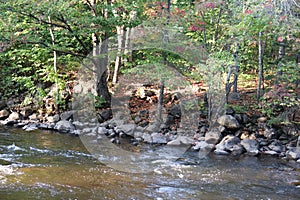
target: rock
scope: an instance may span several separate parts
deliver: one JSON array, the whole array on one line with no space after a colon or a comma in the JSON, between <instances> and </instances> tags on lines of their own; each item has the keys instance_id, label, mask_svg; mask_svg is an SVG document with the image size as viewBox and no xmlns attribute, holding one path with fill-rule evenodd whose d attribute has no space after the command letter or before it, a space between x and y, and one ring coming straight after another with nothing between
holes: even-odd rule
<instances>
[{"instance_id":1,"label":"rock","mask_svg":"<svg viewBox=\"0 0 300 200\"><path fill-rule=\"evenodd\" d=\"M17 124L19 122L16 120L5 120L0 122L2 123L0 124L10 126Z\"/></svg>"},{"instance_id":2,"label":"rock","mask_svg":"<svg viewBox=\"0 0 300 200\"><path fill-rule=\"evenodd\" d=\"M197 151L198 150L210 150L210 151L214 148L214 144L209 144L204 141L199 141L201 142L196 142L195 146L192 147L192 149Z\"/></svg>"},{"instance_id":3,"label":"rock","mask_svg":"<svg viewBox=\"0 0 300 200\"><path fill-rule=\"evenodd\" d=\"M59 115L57 114L58 115L50 116L46 117L46 120L50 123L55 123L59 121Z\"/></svg>"},{"instance_id":4,"label":"rock","mask_svg":"<svg viewBox=\"0 0 300 200\"><path fill-rule=\"evenodd\" d=\"M173 105L170 110L169 113L171 115L177 118L180 118L181 116L181 108L179 104L177 105Z\"/></svg>"},{"instance_id":5,"label":"rock","mask_svg":"<svg viewBox=\"0 0 300 200\"><path fill-rule=\"evenodd\" d=\"M24 126L23 129L23 130L28 131L32 131L38 129L38 124L32 123L29 124Z\"/></svg>"},{"instance_id":6,"label":"rock","mask_svg":"<svg viewBox=\"0 0 300 200\"><path fill-rule=\"evenodd\" d=\"M139 132L135 131L134 134L134 138L142 138L144 134L143 132Z\"/></svg>"},{"instance_id":7,"label":"rock","mask_svg":"<svg viewBox=\"0 0 300 200\"><path fill-rule=\"evenodd\" d=\"M240 139L237 137L232 135L228 135L224 137L219 144L216 145L216 148L224 150L229 150L232 146L240 143Z\"/></svg>"},{"instance_id":8,"label":"rock","mask_svg":"<svg viewBox=\"0 0 300 200\"><path fill-rule=\"evenodd\" d=\"M208 131L205 135L205 141L209 144L215 144L219 141L221 137L221 133L219 129L214 129L210 131Z\"/></svg>"},{"instance_id":9,"label":"rock","mask_svg":"<svg viewBox=\"0 0 300 200\"><path fill-rule=\"evenodd\" d=\"M272 128L265 128L265 130L263 132L264 137L266 137L268 139L278 139L280 136L281 135Z\"/></svg>"},{"instance_id":10,"label":"rock","mask_svg":"<svg viewBox=\"0 0 300 200\"><path fill-rule=\"evenodd\" d=\"M28 118L34 111L33 110L29 108L26 108L24 109L20 112L23 117Z\"/></svg>"},{"instance_id":11,"label":"rock","mask_svg":"<svg viewBox=\"0 0 300 200\"><path fill-rule=\"evenodd\" d=\"M238 155L242 153L243 152L243 148L240 143L240 139L237 137L232 135L228 135L224 137L220 143L215 146L217 151L215 152L220 153L222 153L224 151L232 153L234 155Z\"/></svg>"},{"instance_id":12,"label":"rock","mask_svg":"<svg viewBox=\"0 0 300 200\"><path fill-rule=\"evenodd\" d=\"M145 143L150 143L151 145L152 141L152 138L150 134L146 133L144 133L142 139L143 139Z\"/></svg>"},{"instance_id":13,"label":"rock","mask_svg":"<svg viewBox=\"0 0 300 200\"><path fill-rule=\"evenodd\" d=\"M270 150L274 151L278 153L280 153L284 151L285 149L281 142L278 140L273 141L269 146L268 146Z\"/></svg>"},{"instance_id":14,"label":"rock","mask_svg":"<svg viewBox=\"0 0 300 200\"><path fill-rule=\"evenodd\" d=\"M221 125L226 127L227 128L232 129L236 129L240 128L240 124L239 123L233 116L229 115L225 115L221 116L220 118L218 118L217 122Z\"/></svg>"},{"instance_id":15,"label":"rock","mask_svg":"<svg viewBox=\"0 0 300 200\"><path fill-rule=\"evenodd\" d=\"M249 122L249 118L248 118L247 114L242 114L242 122L243 124L247 124Z\"/></svg>"},{"instance_id":16,"label":"rock","mask_svg":"<svg viewBox=\"0 0 300 200\"><path fill-rule=\"evenodd\" d=\"M274 156L280 154L278 152L271 150L266 150L262 152L265 154Z\"/></svg>"},{"instance_id":17,"label":"rock","mask_svg":"<svg viewBox=\"0 0 300 200\"><path fill-rule=\"evenodd\" d=\"M66 120L67 121L71 119L73 119L73 114L74 116L75 111L67 111L60 114L60 119L62 120Z\"/></svg>"},{"instance_id":18,"label":"rock","mask_svg":"<svg viewBox=\"0 0 300 200\"><path fill-rule=\"evenodd\" d=\"M75 127L70 121L64 120L60 120L62 121L57 122L54 128L56 130L62 133L73 133L75 129Z\"/></svg>"},{"instance_id":19,"label":"rock","mask_svg":"<svg viewBox=\"0 0 300 200\"><path fill-rule=\"evenodd\" d=\"M108 132L107 128L103 127L98 127L97 132L98 134L103 135L104 134L105 136Z\"/></svg>"},{"instance_id":20,"label":"rock","mask_svg":"<svg viewBox=\"0 0 300 200\"><path fill-rule=\"evenodd\" d=\"M18 112L12 112L7 119L8 121L15 120L19 120L21 116L20 115Z\"/></svg>"},{"instance_id":21,"label":"rock","mask_svg":"<svg viewBox=\"0 0 300 200\"><path fill-rule=\"evenodd\" d=\"M28 116L29 120L33 120L34 121L39 119L38 114L37 113L33 113L35 114L30 114L32 115Z\"/></svg>"},{"instance_id":22,"label":"rock","mask_svg":"<svg viewBox=\"0 0 300 200\"><path fill-rule=\"evenodd\" d=\"M193 143L193 139L190 138L190 137L178 135L176 139L168 142L167 145L191 145Z\"/></svg>"},{"instance_id":23,"label":"rock","mask_svg":"<svg viewBox=\"0 0 300 200\"><path fill-rule=\"evenodd\" d=\"M200 129L200 133L204 134L205 133L207 132L208 128L206 126L202 126Z\"/></svg>"},{"instance_id":24,"label":"rock","mask_svg":"<svg viewBox=\"0 0 300 200\"><path fill-rule=\"evenodd\" d=\"M227 155L230 153L224 150L216 149L214 151L215 154L220 155Z\"/></svg>"},{"instance_id":25,"label":"rock","mask_svg":"<svg viewBox=\"0 0 300 200\"><path fill-rule=\"evenodd\" d=\"M160 130L160 124L157 123L153 123L149 125L146 129L146 131L150 133L157 132Z\"/></svg>"},{"instance_id":26,"label":"rock","mask_svg":"<svg viewBox=\"0 0 300 200\"><path fill-rule=\"evenodd\" d=\"M288 159L291 159L296 160L300 159L300 149L299 147L296 147L292 148L286 152L286 155Z\"/></svg>"},{"instance_id":27,"label":"rock","mask_svg":"<svg viewBox=\"0 0 300 200\"><path fill-rule=\"evenodd\" d=\"M167 137L164 135L160 133L152 133L151 135L152 139L152 143L155 144L167 144L168 140L167 142Z\"/></svg>"},{"instance_id":28,"label":"rock","mask_svg":"<svg viewBox=\"0 0 300 200\"><path fill-rule=\"evenodd\" d=\"M256 120L260 123L266 123L267 121L267 117L260 117Z\"/></svg>"},{"instance_id":29,"label":"rock","mask_svg":"<svg viewBox=\"0 0 300 200\"><path fill-rule=\"evenodd\" d=\"M100 123L102 123L110 119L112 115L112 111L111 109L108 109L104 110L99 113L98 114L97 116L99 124Z\"/></svg>"},{"instance_id":30,"label":"rock","mask_svg":"<svg viewBox=\"0 0 300 200\"><path fill-rule=\"evenodd\" d=\"M236 112L230 107L226 109L226 114L228 115L232 115Z\"/></svg>"},{"instance_id":31,"label":"rock","mask_svg":"<svg viewBox=\"0 0 300 200\"><path fill-rule=\"evenodd\" d=\"M253 156L258 154L259 152L259 144L256 140L250 139L245 139L241 141L241 145L245 148L247 152L246 154L250 155L254 155Z\"/></svg>"},{"instance_id":32,"label":"rock","mask_svg":"<svg viewBox=\"0 0 300 200\"><path fill-rule=\"evenodd\" d=\"M5 108L4 110L1 110L0 113L0 120L6 119L10 114L9 111L8 112Z\"/></svg>"},{"instance_id":33,"label":"rock","mask_svg":"<svg viewBox=\"0 0 300 200\"><path fill-rule=\"evenodd\" d=\"M122 124L124 125L119 125L118 128L119 128L126 134L130 136L133 136L136 126L135 124Z\"/></svg>"},{"instance_id":34,"label":"rock","mask_svg":"<svg viewBox=\"0 0 300 200\"><path fill-rule=\"evenodd\" d=\"M239 122L242 123L242 115L240 114L234 114L234 118Z\"/></svg>"},{"instance_id":35,"label":"rock","mask_svg":"<svg viewBox=\"0 0 300 200\"><path fill-rule=\"evenodd\" d=\"M0 110L1 110L7 107L7 105L5 101L0 100Z\"/></svg>"}]
</instances>

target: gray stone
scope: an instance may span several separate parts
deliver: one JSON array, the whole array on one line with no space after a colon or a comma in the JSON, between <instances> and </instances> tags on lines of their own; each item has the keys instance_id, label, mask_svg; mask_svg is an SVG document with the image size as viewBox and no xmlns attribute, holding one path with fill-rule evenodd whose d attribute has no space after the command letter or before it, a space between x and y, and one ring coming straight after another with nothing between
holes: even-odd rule
<instances>
[{"instance_id":1,"label":"gray stone","mask_svg":"<svg viewBox=\"0 0 300 200\"><path fill-rule=\"evenodd\" d=\"M243 150L243 148L240 144L240 139L237 137L232 135L228 135L224 137L220 143L215 146L217 151L221 152L223 151L230 152L236 155L239 154L241 154Z\"/></svg>"},{"instance_id":2,"label":"gray stone","mask_svg":"<svg viewBox=\"0 0 300 200\"><path fill-rule=\"evenodd\" d=\"M10 115L10 112L5 109L3 110L1 110L0 113L0 120L5 119Z\"/></svg>"},{"instance_id":3,"label":"gray stone","mask_svg":"<svg viewBox=\"0 0 300 200\"><path fill-rule=\"evenodd\" d=\"M280 134L276 132L277 131L272 128L265 128L265 130L263 132L264 137L266 137L268 139L278 139L280 136Z\"/></svg>"},{"instance_id":4,"label":"gray stone","mask_svg":"<svg viewBox=\"0 0 300 200\"><path fill-rule=\"evenodd\" d=\"M56 130L62 133L73 133L75 129L75 127L70 121L64 120L60 120L62 121L57 122L54 128Z\"/></svg>"},{"instance_id":5,"label":"gray stone","mask_svg":"<svg viewBox=\"0 0 300 200\"><path fill-rule=\"evenodd\" d=\"M33 110L29 108L26 108L24 109L20 112L23 117L28 118L34 111Z\"/></svg>"},{"instance_id":6,"label":"gray stone","mask_svg":"<svg viewBox=\"0 0 300 200\"><path fill-rule=\"evenodd\" d=\"M135 131L134 134L134 138L142 138L144 134L143 132L139 132Z\"/></svg>"},{"instance_id":7,"label":"gray stone","mask_svg":"<svg viewBox=\"0 0 300 200\"><path fill-rule=\"evenodd\" d=\"M151 133L158 132L160 129L160 124L156 123L153 123L149 125L146 129L147 132Z\"/></svg>"},{"instance_id":8,"label":"gray stone","mask_svg":"<svg viewBox=\"0 0 300 200\"><path fill-rule=\"evenodd\" d=\"M214 151L215 154L220 155L227 155L230 153L224 150L216 149Z\"/></svg>"},{"instance_id":9,"label":"gray stone","mask_svg":"<svg viewBox=\"0 0 300 200\"><path fill-rule=\"evenodd\" d=\"M38 114L37 113L33 113L35 114L30 114L32 115L28 116L29 120L33 120L34 121L39 119L38 116Z\"/></svg>"},{"instance_id":10,"label":"gray stone","mask_svg":"<svg viewBox=\"0 0 300 200\"><path fill-rule=\"evenodd\" d=\"M102 134L106 135L108 132L107 128L103 127L98 127L97 132L98 134L102 135Z\"/></svg>"},{"instance_id":11,"label":"gray stone","mask_svg":"<svg viewBox=\"0 0 300 200\"><path fill-rule=\"evenodd\" d=\"M259 152L259 143L255 140L249 139L245 139L241 141L241 145L245 148L247 152L246 154L251 155L257 155Z\"/></svg>"},{"instance_id":12,"label":"gray stone","mask_svg":"<svg viewBox=\"0 0 300 200\"><path fill-rule=\"evenodd\" d=\"M214 144L210 144L204 141L199 141L201 142L196 142L195 146L192 147L193 150L202 150L202 149L206 150L210 150L210 151L215 147Z\"/></svg>"},{"instance_id":13,"label":"gray stone","mask_svg":"<svg viewBox=\"0 0 300 200\"><path fill-rule=\"evenodd\" d=\"M12 112L9 116L7 120L9 121L12 120L19 120L20 118L20 114L17 112Z\"/></svg>"},{"instance_id":14,"label":"gray stone","mask_svg":"<svg viewBox=\"0 0 300 200\"><path fill-rule=\"evenodd\" d=\"M271 150L267 150L262 152L265 154L274 156L280 154L275 151Z\"/></svg>"},{"instance_id":15,"label":"gray stone","mask_svg":"<svg viewBox=\"0 0 300 200\"><path fill-rule=\"evenodd\" d=\"M67 111L60 114L60 119L63 120L68 120L73 119L73 114L74 116L75 111Z\"/></svg>"},{"instance_id":16,"label":"gray stone","mask_svg":"<svg viewBox=\"0 0 300 200\"><path fill-rule=\"evenodd\" d=\"M219 141L221 137L221 133L219 129L214 129L210 131L208 131L205 135L205 141L210 144L215 144Z\"/></svg>"},{"instance_id":17,"label":"gray stone","mask_svg":"<svg viewBox=\"0 0 300 200\"><path fill-rule=\"evenodd\" d=\"M55 123L59 121L59 115L58 114L53 116L48 116L46 119L47 121L51 123Z\"/></svg>"},{"instance_id":18,"label":"gray stone","mask_svg":"<svg viewBox=\"0 0 300 200\"><path fill-rule=\"evenodd\" d=\"M286 155L288 159L291 159L296 160L300 159L300 149L299 147L296 147L292 148L286 152Z\"/></svg>"},{"instance_id":19,"label":"gray stone","mask_svg":"<svg viewBox=\"0 0 300 200\"><path fill-rule=\"evenodd\" d=\"M143 137L144 142L146 143L150 143L151 145L152 141L152 138L150 134L146 133L144 133L142 139Z\"/></svg>"},{"instance_id":20,"label":"gray stone","mask_svg":"<svg viewBox=\"0 0 300 200\"><path fill-rule=\"evenodd\" d=\"M28 131L32 131L38 129L38 125L34 123L32 123L25 125L23 128L23 130Z\"/></svg>"},{"instance_id":21,"label":"gray stone","mask_svg":"<svg viewBox=\"0 0 300 200\"><path fill-rule=\"evenodd\" d=\"M167 144L168 141L166 136L160 133L152 133L151 135L152 139L152 143L155 144Z\"/></svg>"},{"instance_id":22,"label":"gray stone","mask_svg":"<svg viewBox=\"0 0 300 200\"><path fill-rule=\"evenodd\" d=\"M122 124L124 125L119 125L118 128L119 128L126 134L130 136L133 136L136 126L135 124Z\"/></svg>"},{"instance_id":23,"label":"gray stone","mask_svg":"<svg viewBox=\"0 0 300 200\"><path fill-rule=\"evenodd\" d=\"M167 145L191 145L193 143L193 139L190 138L190 137L178 135L176 139L168 142Z\"/></svg>"},{"instance_id":24,"label":"gray stone","mask_svg":"<svg viewBox=\"0 0 300 200\"><path fill-rule=\"evenodd\" d=\"M280 153L284 151L285 151L285 149L281 142L278 140L273 141L269 146L268 146L270 150Z\"/></svg>"},{"instance_id":25,"label":"gray stone","mask_svg":"<svg viewBox=\"0 0 300 200\"><path fill-rule=\"evenodd\" d=\"M105 110L104 110L99 113L98 114L97 116L99 123L102 123L110 119L112 115L112 111L111 109L107 109Z\"/></svg>"},{"instance_id":26,"label":"gray stone","mask_svg":"<svg viewBox=\"0 0 300 200\"><path fill-rule=\"evenodd\" d=\"M232 129L236 129L240 128L240 124L239 123L233 116L229 115L225 115L221 116L220 118L218 118L217 122L221 125L226 127L227 128Z\"/></svg>"}]
</instances>

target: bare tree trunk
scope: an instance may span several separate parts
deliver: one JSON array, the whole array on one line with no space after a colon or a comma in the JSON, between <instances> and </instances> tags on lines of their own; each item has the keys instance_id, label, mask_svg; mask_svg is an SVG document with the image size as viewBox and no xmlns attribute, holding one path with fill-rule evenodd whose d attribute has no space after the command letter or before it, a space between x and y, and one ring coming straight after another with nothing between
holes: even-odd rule
<instances>
[{"instance_id":1,"label":"bare tree trunk","mask_svg":"<svg viewBox=\"0 0 300 200\"><path fill-rule=\"evenodd\" d=\"M276 84L279 84L280 80L279 80L283 73L281 68L282 66L282 60L285 54L285 46L283 42L280 42L279 50L278 53L279 53L278 56L277 73L276 80Z\"/></svg>"},{"instance_id":2,"label":"bare tree trunk","mask_svg":"<svg viewBox=\"0 0 300 200\"><path fill-rule=\"evenodd\" d=\"M259 55L258 59L259 67L258 81L257 92L257 99L259 102L260 97L263 96L264 88L263 86L264 82L263 65L263 56L262 39L262 34L263 33L259 32L259 41L258 39Z\"/></svg>"},{"instance_id":3,"label":"bare tree trunk","mask_svg":"<svg viewBox=\"0 0 300 200\"><path fill-rule=\"evenodd\" d=\"M157 108L158 112L157 117L157 121L160 125L163 122L162 117L162 110L163 104L164 88L164 81L162 80L161 79L160 90L158 102L158 106Z\"/></svg>"},{"instance_id":4,"label":"bare tree trunk","mask_svg":"<svg viewBox=\"0 0 300 200\"><path fill-rule=\"evenodd\" d=\"M122 56L125 43L124 40L124 26L118 26L116 27L117 29L118 45L117 56L116 56L114 72L113 77L112 83L115 84L117 83L117 81L120 65L121 67Z\"/></svg>"},{"instance_id":5,"label":"bare tree trunk","mask_svg":"<svg viewBox=\"0 0 300 200\"><path fill-rule=\"evenodd\" d=\"M58 111L58 105L57 103L59 99L59 93L57 72L57 53L54 49L53 52L53 68L55 75L55 93L56 91L55 98L55 110ZM50 25L49 32L50 30L50 32L52 43L53 48L55 44L55 37L54 35L52 26ZM52 23L51 18L49 15L48 18L49 24L53 24Z\"/></svg>"},{"instance_id":6,"label":"bare tree trunk","mask_svg":"<svg viewBox=\"0 0 300 200\"><path fill-rule=\"evenodd\" d=\"M125 38L124 50L125 58L122 62L124 64L126 64L127 61L131 62L132 60L132 51L131 40L131 36L134 31L134 28L127 27L126 29Z\"/></svg>"}]
</instances>

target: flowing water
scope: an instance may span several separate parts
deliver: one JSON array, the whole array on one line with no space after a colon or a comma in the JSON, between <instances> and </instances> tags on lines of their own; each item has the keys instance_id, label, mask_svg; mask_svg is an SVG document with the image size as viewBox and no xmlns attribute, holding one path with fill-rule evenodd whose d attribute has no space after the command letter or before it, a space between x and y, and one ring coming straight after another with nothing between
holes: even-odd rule
<instances>
[{"instance_id":1,"label":"flowing water","mask_svg":"<svg viewBox=\"0 0 300 200\"><path fill-rule=\"evenodd\" d=\"M300 188L296 186L300 179L300 164L288 162L274 157L250 157L244 156L239 158L221 157L211 155L196 164L191 165L181 162L169 162L165 163L155 162L149 163L149 165L158 164L157 170L145 173L127 173L115 170L102 164L87 151L79 138L61 134L39 130L31 132L25 132L19 129L8 129L1 127L0 132L0 200L13 199L81 199L85 200L90 199L152 199L156 200L169 199L286 199L300 199Z\"/></svg>"}]
</instances>

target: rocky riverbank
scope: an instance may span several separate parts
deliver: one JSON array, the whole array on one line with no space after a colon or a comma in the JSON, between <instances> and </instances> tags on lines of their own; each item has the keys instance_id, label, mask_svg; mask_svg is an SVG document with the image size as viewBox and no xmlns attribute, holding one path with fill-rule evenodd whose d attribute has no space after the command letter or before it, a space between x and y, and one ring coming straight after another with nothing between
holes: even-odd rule
<instances>
[{"instance_id":1,"label":"rocky riverbank","mask_svg":"<svg viewBox=\"0 0 300 200\"><path fill-rule=\"evenodd\" d=\"M69 134L76 136L84 134L104 134L111 139L112 143L121 144L121 138L127 137L130 138L129 143L136 145L143 143L166 145L178 145L182 144L191 145L190 151L199 151L200 156L211 152L220 155L238 156L244 154L251 156L256 156L262 154L276 156L295 161L300 163L300 134L299 129L295 125L291 126L283 126L277 129L267 126L267 118L263 117L259 117L251 119L245 114L239 114L231 110L217 120L218 125L213 128L209 128L207 120L204 119L200 120L198 128L193 135L186 134L179 129L172 129L165 123L158 126L151 124L144 126L139 125L134 122L129 123L119 119L111 119L112 114L110 109L104 110L98 114L98 118L90 119L89 122L82 122L74 120L75 111L69 111L40 119L37 113L15 112L10 112L4 108L0 112L0 123L4 126L12 126L22 128L27 131L31 131L39 129L51 130ZM170 114L179 115L174 110Z\"/></svg>"}]
</instances>

